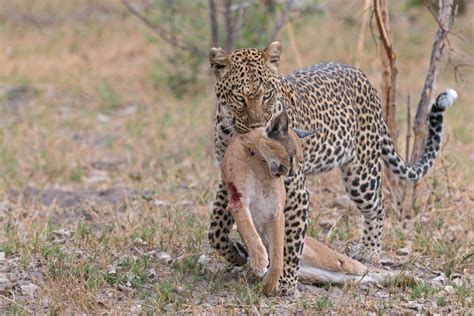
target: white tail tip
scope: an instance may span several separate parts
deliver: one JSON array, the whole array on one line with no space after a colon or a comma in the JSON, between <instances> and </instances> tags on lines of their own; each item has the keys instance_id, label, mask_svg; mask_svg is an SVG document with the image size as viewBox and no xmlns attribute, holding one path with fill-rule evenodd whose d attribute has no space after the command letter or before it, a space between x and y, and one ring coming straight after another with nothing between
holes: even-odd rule
<instances>
[{"instance_id":1,"label":"white tail tip","mask_svg":"<svg viewBox=\"0 0 474 316\"><path fill-rule=\"evenodd\" d=\"M441 108L445 109L451 106L457 98L458 96L457 92L453 89L448 89L443 93L442 93L438 99L438 104Z\"/></svg>"},{"instance_id":2,"label":"white tail tip","mask_svg":"<svg viewBox=\"0 0 474 316\"><path fill-rule=\"evenodd\" d=\"M458 93L453 89L448 88L445 92L446 92L448 98L451 102L452 104L458 97Z\"/></svg>"}]
</instances>

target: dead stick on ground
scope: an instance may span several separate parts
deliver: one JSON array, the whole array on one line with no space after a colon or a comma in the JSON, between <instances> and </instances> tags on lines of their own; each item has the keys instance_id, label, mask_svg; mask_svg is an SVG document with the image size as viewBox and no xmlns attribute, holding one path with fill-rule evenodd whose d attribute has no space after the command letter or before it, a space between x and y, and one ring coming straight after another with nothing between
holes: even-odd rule
<instances>
[{"instance_id":1,"label":"dead stick on ground","mask_svg":"<svg viewBox=\"0 0 474 316\"><path fill-rule=\"evenodd\" d=\"M14 304L14 305L19 307L25 311L30 314L34 313L33 312L25 307L14 301L2 295L0 295L0 297L13 304Z\"/></svg>"}]
</instances>

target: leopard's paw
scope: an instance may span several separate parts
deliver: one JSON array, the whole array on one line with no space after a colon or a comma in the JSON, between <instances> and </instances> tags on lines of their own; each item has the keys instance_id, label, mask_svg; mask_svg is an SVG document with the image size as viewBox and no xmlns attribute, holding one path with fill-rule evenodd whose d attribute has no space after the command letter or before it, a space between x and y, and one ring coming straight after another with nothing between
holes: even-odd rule
<instances>
[{"instance_id":1,"label":"leopard's paw","mask_svg":"<svg viewBox=\"0 0 474 316\"><path fill-rule=\"evenodd\" d=\"M370 263L374 265L380 265L380 258L379 251L365 247L361 244L357 244L352 247L352 248L349 254L349 256L356 260L367 263Z\"/></svg>"}]
</instances>

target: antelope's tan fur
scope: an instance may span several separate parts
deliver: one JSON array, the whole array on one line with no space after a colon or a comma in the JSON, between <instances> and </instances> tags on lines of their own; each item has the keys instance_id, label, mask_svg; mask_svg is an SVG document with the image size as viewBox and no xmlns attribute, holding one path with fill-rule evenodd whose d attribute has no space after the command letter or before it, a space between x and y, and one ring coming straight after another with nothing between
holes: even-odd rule
<instances>
[{"instance_id":1,"label":"antelope's tan fur","mask_svg":"<svg viewBox=\"0 0 474 316\"><path fill-rule=\"evenodd\" d=\"M267 295L274 294L278 288L278 282L283 270L284 234L284 209L286 194L284 183L284 177L302 161L300 137L292 130L288 130L286 114L284 131L280 131L280 137L269 137L271 131L262 127L254 129L245 134L237 134L231 139L221 165L222 177L229 193L229 199L228 208L235 221L238 230L249 252L249 261L251 270L258 276L264 276L270 259L269 273L265 276L263 292ZM362 264L344 255L337 253L311 237L306 237L301 262L302 268L300 274L302 281L317 282L328 282L340 283L358 279L367 272L367 268ZM272 128L279 130L278 126ZM275 120L281 119L280 115ZM290 159L291 154L295 159Z\"/></svg>"},{"instance_id":2,"label":"antelope's tan fur","mask_svg":"<svg viewBox=\"0 0 474 316\"><path fill-rule=\"evenodd\" d=\"M283 178L272 175L268 166L278 164L287 173L290 168L288 154L284 146L276 140L266 137L264 128L258 128L246 134L238 135L232 139L224 157L222 165L222 177L230 193L230 199L228 207L235 221L239 232L248 250L250 258L250 268L257 275L261 277L266 274L268 263L268 257L270 257L270 265L268 273L265 278L263 292L267 295L274 293L277 289L280 276L283 270L284 228L284 218L283 211L286 195Z\"/></svg>"}]
</instances>

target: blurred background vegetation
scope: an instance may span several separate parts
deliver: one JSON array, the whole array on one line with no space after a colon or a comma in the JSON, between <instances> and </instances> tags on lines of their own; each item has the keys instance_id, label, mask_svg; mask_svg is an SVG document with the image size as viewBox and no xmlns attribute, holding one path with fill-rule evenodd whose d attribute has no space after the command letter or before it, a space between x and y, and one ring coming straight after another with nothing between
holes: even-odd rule
<instances>
[{"instance_id":1,"label":"blurred background vegetation","mask_svg":"<svg viewBox=\"0 0 474 316\"><path fill-rule=\"evenodd\" d=\"M212 131L214 107L213 79L206 59L210 46L220 46L228 50L243 47L263 48L274 38L283 44L280 72L285 75L300 67L329 60L355 65L362 69L380 92L382 73L380 52L370 8L365 0L198 0L194 1L176 0L0 0L0 225L0 248L7 260L0 259L1 288L5 277L39 285L41 292L32 299L15 286L0 294L14 292L17 305L0 298L0 310L8 305L9 311L79 311L93 313L108 311L129 312L138 305L150 312L174 312L207 302L218 312L266 302L273 312L282 305L277 301L263 301L257 290L229 273L206 242L210 205L219 176L212 154ZM416 269L414 261L451 275L461 274L472 261L464 259L474 240L472 210L474 206L474 96L472 67L474 51L473 1L457 0L458 8L437 84L438 92L450 86L459 92L459 100L447 113L442 151L434 168L419 185L421 198L410 220L401 221L388 211L385 240L386 250L392 254L402 247L412 247L413 255L405 269ZM425 4L430 4L436 14L436 0L389 1L389 21L398 66L397 125L403 137L406 129L406 99L409 94L413 105L417 104L426 74L437 22ZM381 299L368 290L312 287L299 302L287 306L312 314L329 308L346 315L356 310L382 313L392 311L406 302L435 296L439 308L422 307L443 314L468 306L472 287L461 287L452 293L435 292L414 282L400 282ZM325 240L340 251L357 238L358 215L349 204L336 172L307 180L312 195L309 234ZM212 269L203 272L196 260L203 254L211 258ZM167 251L177 264L164 267L156 253ZM328 296L348 290L347 300Z\"/></svg>"}]
</instances>

